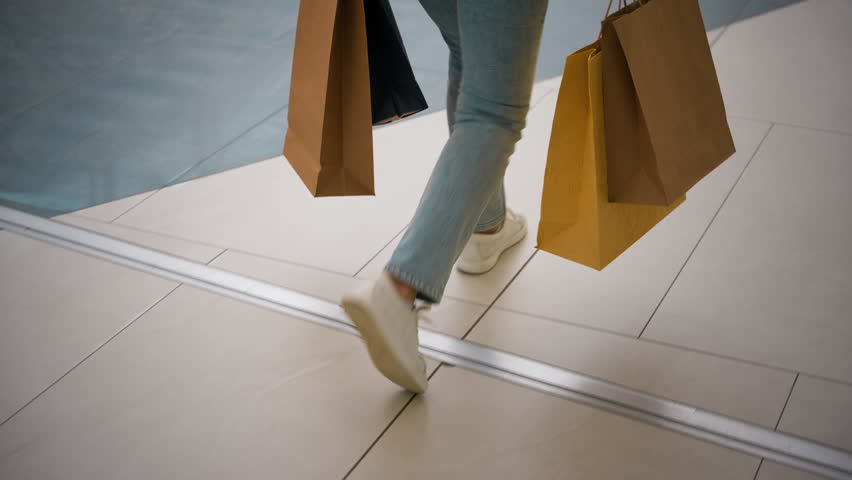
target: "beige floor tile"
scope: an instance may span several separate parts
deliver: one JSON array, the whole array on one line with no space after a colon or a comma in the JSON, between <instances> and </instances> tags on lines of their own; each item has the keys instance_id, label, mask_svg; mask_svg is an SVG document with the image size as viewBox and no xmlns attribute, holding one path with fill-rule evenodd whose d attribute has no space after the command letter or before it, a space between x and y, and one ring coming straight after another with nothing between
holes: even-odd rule
<instances>
[{"instance_id":1,"label":"beige floor tile","mask_svg":"<svg viewBox=\"0 0 852 480\"><path fill-rule=\"evenodd\" d=\"M707 33L708 41L712 47L715 41L716 42L720 38L722 33L723 33L724 29L725 28L721 27L708 31Z\"/></svg>"},{"instance_id":2,"label":"beige floor tile","mask_svg":"<svg viewBox=\"0 0 852 480\"><path fill-rule=\"evenodd\" d=\"M376 130L374 134L376 185L377 196L313 198L285 159L279 157L163 189L120 219L119 223L150 231L335 271L352 275L403 228L414 210L429 173L447 135L445 113L437 112Z\"/></svg>"},{"instance_id":3,"label":"beige floor tile","mask_svg":"<svg viewBox=\"0 0 852 480\"><path fill-rule=\"evenodd\" d=\"M545 97L530 114L523 138L518 144L507 171L505 182L507 205L511 208L527 217L529 231L527 237L520 243L504 254L496 267L491 271L482 275L469 275L453 271L446 288L446 294L461 299L477 303L490 304L499 294L523 266L535 251L537 225L540 214L540 198L549 139L556 100L556 94ZM384 268L402 237L401 234L358 274L358 278L373 278Z\"/></svg>"},{"instance_id":4,"label":"beige floor tile","mask_svg":"<svg viewBox=\"0 0 852 480\"><path fill-rule=\"evenodd\" d=\"M333 302L338 302L343 294L364 284L366 280L358 279L343 275L285 263L238 252L228 251L213 262L212 266L244 275ZM464 335L485 310L484 306L468 303L447 297L441 304L422 314L424 320L423 327L439 331L457 337Z\"/></svg>"},{"instance_id":5,"label":"beige floor tile","mask_svg":"<svg viewBox=\"0 0 852 480\"><path fill-rule=\"evenodd\" d=\"M755 458L565 400L456 368L443 368L433 377L430 393L415 399L353 472L351 479L551 479L555 478L663 480L668 479L709 479L752 480L759 460Z\"/></svg>"},{"instance_id":6,"label":"beige floor tile","mask_svg":"<svg viewBox=\"0 0 852 480\"><path fill-rule=\"evenodd\" d=\"M478 275L469 275L453 270L446 286L445 295L484 305L490 305L535 252L535 232L529 232L526 238L514 247L504 253L496 266L486 274ZM356 278L367 279L375 278L384 268L401 239L401 233L358 274ZM528 227L535 228L533 223L528 220Z\"/></svg>"},{"instance_id":7,"label":"beige floor tile","mask_svg":"<svg viewBox=\"0 0 852 480\"><path fill-rule=\"evenodd\" d=\"M847 450L852 452L852 385L838 383L800 375L793 391L778 428L783 431L804 437Z\"/></svg>"},{"instance_id":8,"label":"beige floor tile","mask_svg":"<svg viewBox=\"0 0 852 480\"><path fill-rule=\"evenodd\" d=\"M735 23L724 34L716 44L713 51L720 82L730 114L825 129L852 132L852 109L849 102L849 87L852 83L852 64L849 60L848 46L852 43L852 31L848 27L852 17L852 3L846 0L807 0ZM757 8L762 2L755 1L750 7Z\"/></svg>"},{"instance_id":9,"label":"beige floor tile","mask_svg":"<svg viewBox=\"0 0 852 480\"><path fill-rule=\"evenodd\" d=\"M148 198L156 192L154 191L141 193L91 207L73 212L74 215L81 216L105 222L111 222L132 208L136 206Z\"/></svg>"},{"instance_id":10,"label":"beige floor tile","mask_svg":"<svg viewBox=\"0 0 852 480\"><path fill-rule=\"evenodd\" d=\"M4 421L124 327L178 285L173 282L7 232L0 232L0 343L0 422Z\"/></svg>"},{"instance_id":11,"label":"beige floor tile","mask_svg":"<svg viewBox=\"0 0 852 480\"><path fill-rule=\"evenodd\" d=\"M502 308L633 335L639 334L696 243L742 171L768 129L768 124L732 119L731 126L738 152L687 193L687 201L602 271L597 271L544 252L539 252L500 298L497 305Z\"/></svg>"},{"instance_id":12,"label":"beige floor tile","mask_svg":"<svg viewBox=\"0 0 852 480\"><path fill-rule=\"evenodd\" d=\"M664 301L645 333L649 338L852 383L852 295L852 250L852 218L847 211L852 199L849 181L852 171L849 154L852 149L852 136L776 126Z\"/></svg>"},{"instance_id":13,"label":"beige floor tile","mask_svg":"<svg viewBox=\"0 0 852 480\"><path fill-rule=\"evenodd\" d=\"M795 469L766 460L765 459L755 480L825 480L825 477Z\"/></svg>"},{"instance_id":14,"label":"beige floor tile","mask_svg":"<svg viewBox=\"0 0 852 480\"><path fill-rule=\"evenodd\" d=\"M545 98L556 93L559 84L554 84L553 78L545 81L537 82L534 86L532 92L530 101L531 111L535 110Z\"/></svg>"},{"instance_id":15,"label":"beige floor tile","mask_svg":"<svg viewBox=\"0 0 852 480\"><path fill-rule=\"evenodd\" d=\"M342 477L410 397L375 372L358 338L188 287L179 289L0 429L0 479L191 478L217 479L258 478L328 479Z\"/></svg>"},{"instance_id":16,"label":"beige floor tile","mask_svg":"<svg viewBox=\"0 0 852 480\"><path fill-rule=\"evenodd\" d=\"M53 218L54 220L118 239L201 263L207 263L218 255L223 252L222 248L201 244L126 227L115 223L107 223L74 214L68 214Z\"/></svg>"},{"instance_id":17,"label":"beige floor tile","mask_svg":"<svg viewBox=\"0 0 852 480\"><path fill-rule=\"evenodd\" d=\"M538 82L533 86L532 97L530 100L530 112L535 111L541 104L542 100L552 95L555 95L559 93L559 86L562 82L562 77L556 77Z\"/></svg>"},{"instance_id":18,"label":"beige floor tile","mask_svg":"<svg viewBox=\"0 0 852 480\"><path fill-rule=\"evenodd\" d=\"M492 308L479 323L468 338L473 341L649 393L772 428L776 425L795 377L793 373L785 372L603 332L500 310Z\"/></svg>"},{"instance_id":19,"label":"beige floor tile","mask_svg":"<svg viewBox=\"0 0 852 480\"><path fill-rule=\"evenodd\" d=\"M549 89L557 93L561 85L562 80L562 76L558 76L552 78L541 81L536 84L537 88Z\"/></svg>"}]
</instances>

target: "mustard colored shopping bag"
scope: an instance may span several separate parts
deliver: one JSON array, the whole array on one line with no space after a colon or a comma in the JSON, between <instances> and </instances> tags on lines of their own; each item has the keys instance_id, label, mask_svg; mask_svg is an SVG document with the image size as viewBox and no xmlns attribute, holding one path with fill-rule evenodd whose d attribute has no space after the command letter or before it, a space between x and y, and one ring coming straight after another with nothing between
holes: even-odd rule
<instances>
[{"instance_id":1,"label":"mustard colored shopping bag","mask_svg":"<svg viewBox=\"0 0 852 480\"><path fill-rule=\"evenodd\" d=\"M602 54L598 42L576 52L567 58L553 122L544 181L541 212L537 241L540 249L593 268L601 270L664 218L686 198L680 197L671 206L654 206L608 202L602 88Z\"/></svg>"}]
</instances>

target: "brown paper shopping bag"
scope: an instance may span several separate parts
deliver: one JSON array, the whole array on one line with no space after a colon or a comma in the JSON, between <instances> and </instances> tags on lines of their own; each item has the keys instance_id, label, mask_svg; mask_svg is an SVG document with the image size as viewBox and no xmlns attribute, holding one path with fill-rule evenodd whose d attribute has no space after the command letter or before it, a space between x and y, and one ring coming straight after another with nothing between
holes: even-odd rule
<instances>
[{"instance_id":1,"label":"brown paper shopping bag","mask_svg":"<svg viewBox=\"0 0 852 480\"><path fill-rule=\"evenodd\" d=\"M697 0L637 0L603 20L602 31L604 112L605 111L609 200L615 202L668 206L735 152L735 148L729 128L722 96Z\"/></svg>"},{"instance_id":2,"label":"brown paper shopping bag","mask_svg":"<svg viewBox=\"0 0 852 480\"><path fill-rule=\"evenodd\" d=\"M285 140L284 155L314 196L374 195L373 172L372 119L367 39L363 1L325 0L302 0L299 9L292 70L290 101L288 109L288 127Z\"/></svg>"},{"instance_id":3,"label":"brown paper shopping bag","mask_svg":"<svg viewBox=\"0 0 852 480\"><path fill-rule=\"evenodd\" d=\"M670 206L655 206L613 203L608 202L607 176L602 93L601 61L606 52L599 52L597 43L578 51L567 58L561 86L559 91L548 153L537 242L540 249L596 269L601 270L658 223L684 200L679 199Z\"/></svg>"}]
</instances>

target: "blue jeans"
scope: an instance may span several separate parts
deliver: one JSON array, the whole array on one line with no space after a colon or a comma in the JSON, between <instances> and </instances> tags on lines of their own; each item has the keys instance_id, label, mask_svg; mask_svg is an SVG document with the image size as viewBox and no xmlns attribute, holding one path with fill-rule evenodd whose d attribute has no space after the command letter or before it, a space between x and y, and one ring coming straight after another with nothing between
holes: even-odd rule
<instances>
[{"instance_id":1,"label":"blue jeans","mask_svg":"<svg viewBox=\"0 0 852 480\"><path fill-rule=\"evenodd\" d=\"M435 303L440 301L455 262L473 233L488 230L501 224L505 215L504 175L510 157L525 125L532 90L541 34L548 0L420 0L425 10L437 25L450 50L447 108L450 136L433 171L412 221L386 267L393 276L417 289L418 298Z\"/></svg>"}]
</instances>

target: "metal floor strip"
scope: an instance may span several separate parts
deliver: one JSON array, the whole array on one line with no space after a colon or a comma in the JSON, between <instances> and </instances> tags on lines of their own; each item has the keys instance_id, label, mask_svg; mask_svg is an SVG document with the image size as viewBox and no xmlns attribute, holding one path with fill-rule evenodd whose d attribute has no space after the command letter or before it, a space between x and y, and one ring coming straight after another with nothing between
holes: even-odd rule
<instances>
[{"instance_id":1,"label":"metal floor strip","mask_svg":"<svg viewBox=\"0 0 852 480\"><path fill-rule=\"evenodd\" d=\"M565 398L763 458L838 480L852 480L852 453L794 436L601 380L513 354L480 345L430 330L420 329L421 351L431 358L546 393ZM0 227L10 231L217 293L354 335L358 333L338 305L284 288L75 227L0 206Z\"/></svg>"}]
</instances>

